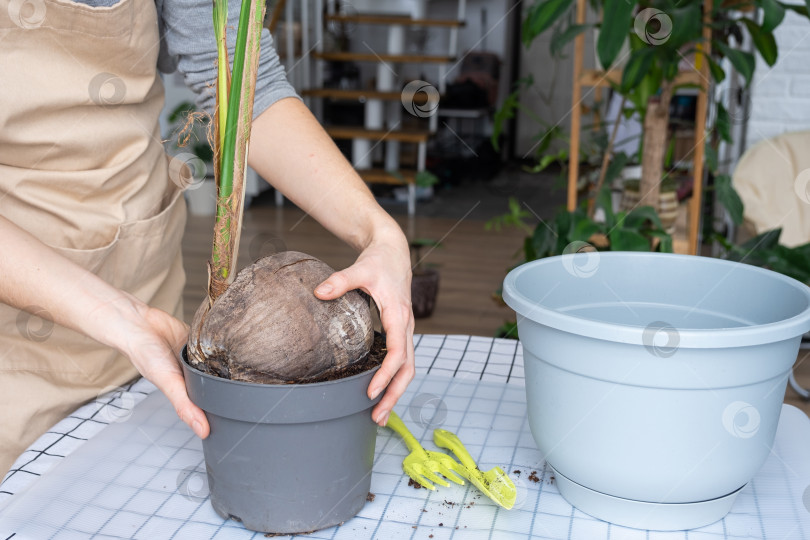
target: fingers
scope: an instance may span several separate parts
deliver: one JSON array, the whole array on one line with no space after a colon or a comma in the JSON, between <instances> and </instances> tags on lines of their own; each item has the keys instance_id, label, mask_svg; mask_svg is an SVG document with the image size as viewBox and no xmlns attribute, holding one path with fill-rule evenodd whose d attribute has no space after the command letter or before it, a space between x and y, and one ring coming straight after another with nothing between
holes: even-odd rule
<instances>
[{"instance_id":1,"label":"fingers","mask_svg":"<svg viewBox=\"0 0 810 540\"><path fill-rule=\"evenodd\" d=\"M372 417L379 425L385 425L391 410L403 393L414 376L414 363L413 340L414 321L410 303L410 274L409 259L404 258L405 264L397 261L397 257L381 249L373 248L364 252L355 264L348 268L334 273L317 287L313 293L322 300L333 300L354 289L364 290L372 296L380 311L381 320L386 336L387 355L368 387L368 397L373 400L385 390L385 395L373 410Z\"/></svg>"},{"instance_id":2,"label":"fingers","mask_svg":"<svg viewBox=\"0 0 810 540\"><path fill-rule=\"evenodd\" d=\"M167 397L174 407L178 417L192 429L196 435L202 438L206 438L211 430L204 412L192 402L188 396L180 364L180 351L188 338L188 326L163 311L150 308L144 313L143 324L137 325L130 330L131 340L135 346L131 347L128 356L140 373L158 387Z\"/></svg>"},{"instance_id":3,"label":"fingers","mask_svg":"<svg viewBox=\"0 0 810 540\"><path fill-rule=\"evenodd\" d=\"M338 298L350 291L361 287L362 285L356 274L351 267L344 270L334 273L317 287L314 292L317 297L322 300L332 300Z\"/></svg>"},{"instance_id":4,"label":"fingers","mask_svg":"<svg viewBox=\"0 0 810 540\"><path fill-rule=\"evenodd\" d=\"M180 373L168 371L162 371L157 373L153 374L152 381L167 397L174 407L178 417L192 429L197 436L203 439L207 437L210 431L209 425L206 417L202 410L193 403L188 396L182 374Z\"/></svg>"},{"instance_id":5,"label":"fingers","mask_svg":"<svg viewBox=\"0 0 810 540\"><path fill-rule=\"evenodd\" d=\"M387 386L386 394L373 410L372 416L375 422L382 426L386 424L391 410L403 394L414 375L413 330L413 317L409 306L402 305L397 308L393 305L383 309L381 315L383 325L387 331L386 342L388 352L381 367L375 375L369 386L369 397L373 399Z\"/></svg>"},{"instance_id":6,"label":"fingers","mask_svg":"<svg viewBox=\"0 0 810 540\"><path fill-rule=\"evenodd\" d=\"M372 417L379 426L384 427L387 423L391 411L413 378L414 374L414 369L412 364L407 364L400 369L391 381L382 400L377 404L372 412Z\"/></svg>"}]
</instances>

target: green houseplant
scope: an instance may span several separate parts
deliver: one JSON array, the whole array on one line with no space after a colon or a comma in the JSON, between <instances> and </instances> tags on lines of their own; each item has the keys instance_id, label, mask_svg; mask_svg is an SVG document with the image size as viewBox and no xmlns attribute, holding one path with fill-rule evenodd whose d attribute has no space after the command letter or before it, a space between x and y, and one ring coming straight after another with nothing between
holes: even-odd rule
<instances>
[{"instance_id":1,"label":"green houseplant","mask_svg":"<svg viewBox=\"0 0 810 540\"><path fill-rule=\"evenodd\" d=\"M723 236L717 235L716 240L726 249L725 258L735 261L762 267L781 273L810 285L810 243L794 247L788 247L778 243L782 229L774 229L760 234L738 245L728 242Z\"/></svg>"},{"instance_id":2,"label":"green houseplant","mask_svg":"<svg viewBox=\"0 0 810 540\"><path fill-rule=\"evenodd\" d=\"M486 230L498 230L505 226L516 227L526 232L522 248L518 251L519 262L509 270L527 262L551 256L590 251L654 251L672 253L672 238L664 229L655 210L648 206L639 206L629 211L613 212L609 188L601 189L601 194L595 206L604 209L604 220L595 221L588 211L586 203L572 212L561 209L550 222L541 221L533 227L527 220L533 216L514 198L509 199L509 212L487 221ZM517 324L513 321L504 323L496 332L496 336L517 339ZM500 289L493 295L497 302L502 303L502 294Z\"/></svg>"},{"instance_id":3,"label":"green houseplant","mask_svg":"<svg viewBox=\"0 0 810 540\"><path fill-rule=\"evenodd\" d=\"M538 0L529 7L522 28L522 40L527 47L541 34L551 33L550 46L552 55L559 56L567 45L582 33L595 28L599 30L596 46L597 56L602 66L612 66L623 60L620 81L612 84L613 90L619 93L630 107L622 107L626 115L639 114L643 128L639 161L643 167L640 180L641 203L658 208L660 182L665 176L663 169L670 102L675 91L682 86L694 86L694 82L682 82L680 64L691 61L696 69L706 62L711 80L721 83L728 75L721 60L726 59L747 85L751 83L756 65L754 55L740 47L748 38L767 65L774 65L779 55L773 32L781 23L787 9L808 17L808 7L788 4L775 0L747 0L716 2L704 17L702 0L591 0L590 6L601 13L601 21L591 24L575 24L572 15L574 0ZM705 161L711 173L718 169L716 145L719 140L731 141L729 115L722 102L717 104L706 142ZM741 221L739 200L726 175L717 175L714 181L715 198L724 205L736 222ZM507 118L520 108L519 96L526 86L525 80L506 101L499 117ZM538 164L554 162L540 145ZM750 17L750 12L757 9L762 11L761 23ZM544 129L538 136L542 144L548 136ZM619 57L623 50L629 51L626 57ZM711 54L705 54L707 46L711 46Z\"/></svg>"}]
</instances>

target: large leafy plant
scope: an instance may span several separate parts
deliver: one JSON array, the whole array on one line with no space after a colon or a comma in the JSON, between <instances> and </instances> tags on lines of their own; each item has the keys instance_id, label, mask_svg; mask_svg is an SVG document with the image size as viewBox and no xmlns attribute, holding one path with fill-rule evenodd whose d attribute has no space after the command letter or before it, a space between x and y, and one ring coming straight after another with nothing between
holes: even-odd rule
<instances>
[{"instance_id":1,"label":"large leafy plant","mask_svg":"<svg viewBox=\"0 0 810 540\"><path fill-rule=\"evenodd\" d=\"M574 211L561 209L550 222L541 220L536 224L531 224L533 214L521 206L520 202L513 198L509 199L509 210L506 214L493 218L486 223L486 230L499 230L504 227L515 227L526 233L522 246L516 255L519 260L512 268L524 263L547 257L586 250L612 251L645 251L672 252L673 248L672 238L664 229L655 210L649 206L639 206L630 211L613 212L609 187L603 187L595 207L603 209L604 218L597 221L593 217L593 210L589 211L586 202ZM517 327L513 320L502 325L496 332L497 336L517 339ZM494 295L496 301L502 303L500 288Z\"/></svg>"},{"instance_id":2,"label":"large leafy plant","mask_svg":"<svg viewBox=\"0 0 810 540\"><path fill-rule=\"evenodd\" d=\"M767 65L774 65L778 57L778 49L773 32L782 22L788 9L808 17L808 6L787 4L777 0L746 0L718 1L704 14L704 0L589 0L590 7L601 15L597 23L577 24L573 16L574 0L537 0L528 9L522 28L522 41L527 47L540 35L551 32L550 47L552 55L559 56L567 44L588 30L599 29L596 52L602 66L621 64L619 78L610 84L627 102L626 114L638 114L643 125L641 193L644 197L642 203L657 207L665 153L670 101L675 90L682 86L694 86L696 81L679 77L681 64L686 61L696 69L707 66L710 79L719 83L727 78L724 58L742 78L745 86L751 83L756 65L754 54L742 48L747 38ZM723 103L717 103L717 111L709 130L712 135L706 142L706 164L711 172L718 170L716 145L719 140L731 142L729 115ZM715 182L716 196L737 223L741 221L741 206L727 176L717 175ZM518 97L526 86L525 81L507 100L496 119L502 121L521 109ZM539 165L553 161L555 155L542 152L537 156ZM560 134L540 132L541 145L549 135ZM763 14L758 19L751 16L757 9Z\"/></svg>"},{"instance_id":3,"label":"large leafy plant","mask_svg":"<svg viewBox=\"0 0 810 540\"><path fill-rule=\"evenodd\" d=\"M734 245L721 236L715 237L726 250L725 258L735 261L762 267L781 273L810 285L810 243L790 248L779 243L782 228L778 228L760 234L739 245Z\"/></svg>"}]
</instances>

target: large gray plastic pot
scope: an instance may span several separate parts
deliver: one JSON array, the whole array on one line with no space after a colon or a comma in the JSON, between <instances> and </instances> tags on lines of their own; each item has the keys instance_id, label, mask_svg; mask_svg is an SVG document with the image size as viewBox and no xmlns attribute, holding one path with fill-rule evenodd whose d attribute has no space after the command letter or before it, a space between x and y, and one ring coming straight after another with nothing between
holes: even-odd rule
<instances>
[{"instance_id":1,"label":"large gray plastic pot","mask_svg":"<svg viewBox=\"0 0 810 540\"><path fill-rule=\"evenodd\" d=\"M783 275L752 266L702 257L649 253L589 252L552 257L524 264L506 275L502 297L515 311L524 352L528 414L533 437L547 462L555 470L560 493L578 509L606 521L633 527L664 530L688 529L712 523L727 514L737 493L752 479L767 457L774 438L787 380L803 333L810 330L810 288Z\"/></svg>"},{"instance_id":2,"label":"large gray plastic pot","mask_svg":"<svg viewBox=\"0 0 810 540\"><path fill-rule=\"evenodd\" d=\"M202 441L212 506L220 516L240 520L246 528L256 531L278 533L303 533L334 526L355 516L364 506L369 492L376 439L376 425L371 418L371 409L382 397L371 400L367 397L367 388L378 367L357 375L333 381L296 385L271 385L228 380L203 373L187 364L184 349L182 366L189 398L205 412L211 428L209 437Z\"/></svg>"}]
</instances>

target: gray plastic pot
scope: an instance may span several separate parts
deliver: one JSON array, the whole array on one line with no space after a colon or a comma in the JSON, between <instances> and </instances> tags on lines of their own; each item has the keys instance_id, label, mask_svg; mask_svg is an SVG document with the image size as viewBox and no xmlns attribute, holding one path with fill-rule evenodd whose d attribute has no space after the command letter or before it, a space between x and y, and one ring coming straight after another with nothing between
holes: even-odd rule
<instances>
[{"instance_id":1,"label":"gray plastic pot","mask_svg":"<svg viewBox=\"0 0 810 540\"><path fill-rule=\"evenodd\" d=\"M528 416L534 439L556 476L561 494L578 509L606 521L638 528L672 530L698 527L721 519L729 510L737 493L750 481L767 458L774 439L787 380L798 351L801 335L810 329L810 288L783 275L747 265L702 257L648 253L590 252L548 258L521 265L506 276L502 297L517 313L518 328L524 351Z\"/></svg>"},{"instance_id":2,"label":"gray plastic pot","mask_svg":"<svg viewBox=\"0 0 810 540\"><path fill-rule=\"evenodd\" d=\"M357 375L333 381L296 385L270 385L227 380L203 373L187 364L184 348L182 365L189 398L205 412L211 428L210 435L202 441L212 506L219 515L241 521L245 527L255 531L277 533L303 533L334 526L354 517L364 506L369 492L376 439L376 425L371 418L371 409L382 397L371 400L367 397L367 388L378 367Z\"/></svg>"}]
</instances>

